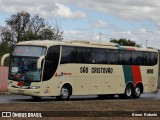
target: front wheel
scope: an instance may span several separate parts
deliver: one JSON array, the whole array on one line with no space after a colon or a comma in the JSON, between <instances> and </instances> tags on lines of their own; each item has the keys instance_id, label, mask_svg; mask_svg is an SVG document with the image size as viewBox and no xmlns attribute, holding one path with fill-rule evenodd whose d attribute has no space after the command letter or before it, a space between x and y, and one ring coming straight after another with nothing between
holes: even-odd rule
<instances>
[{"instance_id":1,"label":"front wheel","mask_svg":"<svg viewBox=\"0 0 160 120\"><path fill-rule=\"evenodd\" d=\"M60 92L60 96L55 97L59 100L64 100L62 101L67 100L70 98L71 92L70 88L66 86L62 87Z\"/></svg>"},{"instance_id":2,"label":"front wheel","mask_svg":"<svg viewBox=\"0 0 160 120\"><path fill-rule=\"evenodd\" d=\"M138 84L135 88L133 96L133 98L139 98L141 94L141 88Z\"/></svg>"}]
</instances>

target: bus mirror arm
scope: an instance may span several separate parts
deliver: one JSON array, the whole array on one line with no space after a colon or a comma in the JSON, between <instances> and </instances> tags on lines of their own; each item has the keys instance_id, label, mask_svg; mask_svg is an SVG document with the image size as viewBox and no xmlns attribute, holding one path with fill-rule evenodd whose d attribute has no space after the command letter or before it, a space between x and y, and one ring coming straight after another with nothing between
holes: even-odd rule
<instances>
[{"instance_id":1,"label":"bus mirror arm","mask_svg":"<svg viewBox=\"0 0 160 120\"><path fill-rule=\"evenodd\" d=\"M41 69L41 65L42 61L45 57L44 55L40 57L39 58L37 62L37 69Z\"/></svg>"},{"instance_id":2,"label":"bus mirror arm","mask_svg":"<svg viewBox=\"0 0 160 120\"><path fill-rule=\"evenodd\" d=\"M6 53L8 54L3 55L1 59L1 66L4 66L4 62L7 57L10 57L10 53Z\"/></svg>"}]
</instances>

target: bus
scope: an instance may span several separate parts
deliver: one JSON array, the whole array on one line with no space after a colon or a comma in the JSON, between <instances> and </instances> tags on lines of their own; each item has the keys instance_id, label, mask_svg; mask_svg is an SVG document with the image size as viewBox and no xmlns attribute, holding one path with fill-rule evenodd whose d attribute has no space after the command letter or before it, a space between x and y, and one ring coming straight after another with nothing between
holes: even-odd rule
<instances>
[{"instance_id":1,"label":"bus","mask_svg":"<svg viewBox=\"0 0 160 120\"><path fill-rule=\"evenodd\" d=\"M142 48L126 46L121 46L116 44L110 43L98 43L86 41L53 41L46 40L42 41L29 41L17 43L12 53L5 54L1 60L1 65L3 65L7 57L10 57L11 59L9 67L8 84L8 92L14 94L28 95L36 99L47 96L55 97L60 100L68 100L70 96L79 95L96 95L102 97L118 95L123 98L139 98L142 93L153 92L157 90L158 75L159 65L159 55L157 50L152 48Z\"/></svg>"}]
</instances>

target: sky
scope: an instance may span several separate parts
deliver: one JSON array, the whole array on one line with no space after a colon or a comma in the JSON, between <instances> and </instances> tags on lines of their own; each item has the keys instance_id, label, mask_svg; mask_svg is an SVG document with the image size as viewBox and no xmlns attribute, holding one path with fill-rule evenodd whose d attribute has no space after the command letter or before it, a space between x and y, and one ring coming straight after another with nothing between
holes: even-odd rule
<instances>
[{"instance_id":1,"label":"sky","mask_svg":"<svg viewBox=\"0 0 160 120\"><path fill-rule=\"evenodd\" d=\"M160 36L159 38L160 32L160 0L0 0L0 26L5 26L5 20L11 16L12 14L16 14L17 12L26 11L30 13L31 15L38 14L46 20L49 24L54 25L57 21L59 25L62 32L64 30L64 40L82 40L97 41L98 43L100 36L101 32L101 42L108 42L112 39L116 39L125 38L130 39L134 41L138 44L142 45L142 47L152 47L160 49Z\"/></svg>"}]
</instances>

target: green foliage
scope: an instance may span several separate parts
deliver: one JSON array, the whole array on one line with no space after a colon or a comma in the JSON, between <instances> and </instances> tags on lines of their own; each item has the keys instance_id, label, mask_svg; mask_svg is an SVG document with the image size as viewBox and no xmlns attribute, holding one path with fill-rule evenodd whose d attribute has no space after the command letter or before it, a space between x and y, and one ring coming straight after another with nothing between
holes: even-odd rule
<instances>
[{"instance_id":1,"label":"green foliage","mask_svg":"<svg viewBox=\"0 0 160 120\"><path fill-rule=\"evenodd\" d=\"M0 45L0 61L2 57L2 56L7 53L11 53L9 52L11 51L9 46L7 42L2 42ZM8 66L9 65L9 61L11 60L7 59L5 63L5 66Z\"/></svg>"},{"instance_id":2,"label":"green foliage","mask_svg":"<svg viewBox=\"0 0 160 120\"><path fill-rule=\"evenodd\" d=\"M136 44L136 42L128 39L122 38L120 39L111 39L110 42L116 43L123 46L131 46L142 47L138 44Z\"/></svg>"},{"instance_id":3,"label":"green foliage","mask_svg":"<svg viewBox=\"0 0 160 120\"><path fill-rule=\"evenodd\" d=\"M62 40L63 38L63 33L64 32L60 31L60 28L57 23L54 27L45 23L45 19L41 17L38 15L31 16L28 12L22 11L11 15L10 18L6 19L6 27L1 27L0 32L1 38L3 38L2 40L6 41L11 43L11 41L13 45L16 43L23 41L34 40Z\"/></svg>"}]
</instances>

